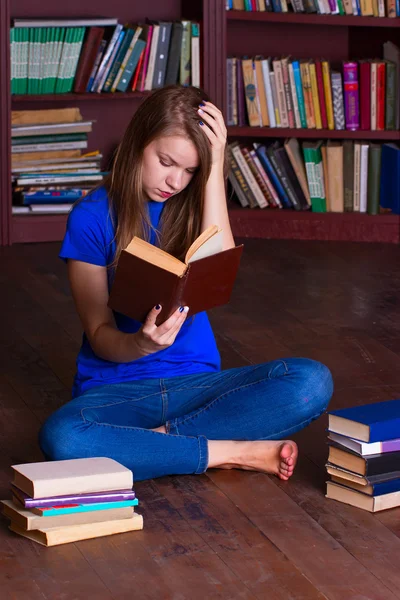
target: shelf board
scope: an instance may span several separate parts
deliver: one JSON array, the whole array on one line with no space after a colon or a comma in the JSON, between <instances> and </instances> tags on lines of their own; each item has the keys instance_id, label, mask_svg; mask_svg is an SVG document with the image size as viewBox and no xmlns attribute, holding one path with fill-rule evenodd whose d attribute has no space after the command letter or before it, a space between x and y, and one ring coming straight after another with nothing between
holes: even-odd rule
<instances>
[{"instance_id":1,"label":"shelf board","mask_svg":"<svg viewBox=\"0 0 400 600\"><path fill-rule=\"evenodd\" d=\"M400 243L400 215L385 214L373 216L360 213L313 213L309 211L280 210L274 209L250 209L237 207L230 202L229 215L234 237L276 239L321 240L363 242ZM64 214L44 215L21 214L12 216L12 243L43 242L57 242L63 239L68 215Z\"/></svg>"},{"instance_id":2,"label":"shelf board","mask_svg":"<svg viewBox=\"0 0 400 600\"><path fill-rule=\"evenodd\" d=\"M11 104L23 102L64 102L73 100L74 101L92 101L129 100L141 99L149 96L151 92L146 91L144 92L128 92L124 93L120 92L112 93L84 93L80 94L76 93L56 94L28 95L11 95Z\"/></svg>"},{"instance_id":3,"label":"shelf board","mask_svg":"<svg viewBox=\"0 0 400 600\"><path fill-rule=\"evenodd\" d=\"M365 140L383 140L400 141L400 131L360 131L313 129L270 128L266 127L234 126L229 126L227 129L229 137L242 138L256 137L257 138L280 138L293 137L307 139L342 139Z\"/></svg>"},{"instance_id":4,"label":"shelf board","mask_svg":"<svg viewBox=\"0 0 400 600\"><path fill-rule=\"evenodd\" d=\"M20 214L18 215L12 215L11 238L11 243L46 242L50 242L61 241L64 236L68 214Z\"/></svg>"},{"instance_id":5,"label":"shelf board","mask_svg":"<svg viewBox=\"0 0 400 600\"><path fill-rule=\"evenodd\" d=\"M226 12L228 21L232 20L247 21L261 21L275 23L289 23L309 25L320 25L352 27L371 27L400 28L400 18L388 18L352 16L329 15L290 13L280 13L253 11L254 12L246 11L231 10Z\"/></svg>"},{"instance_id":6,"label":"shelf board","mask_svg":"<svg viewBox=\"0 0 400 600\"><path fill-rule=\"evenodd\" d=\"M304 211L268 209L253 209L236 207L238 208L229 208L229 214L232 230L235 237L273 239L287 239L333 241L370 242L391 243L400 244L400 215L384 214L374 216L363 213L313 213L309 211Z\"/></svg>"}]
</instances>

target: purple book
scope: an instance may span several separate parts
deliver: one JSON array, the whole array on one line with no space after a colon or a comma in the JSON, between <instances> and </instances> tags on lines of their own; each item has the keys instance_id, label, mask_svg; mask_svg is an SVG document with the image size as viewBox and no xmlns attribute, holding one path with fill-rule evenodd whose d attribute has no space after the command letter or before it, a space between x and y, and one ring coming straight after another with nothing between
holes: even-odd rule
<instances>
[{"instance_id":1,"label":"purple book","mask_svg":"<svg viewBox=\"0 0 400 600\"><path fill-rule=\"evenodd\" d=\"M344 89L345 119L346 125L346 129L351 130L358 130L360 127L359 94L358 69L358 64L355 62L345 62L343 65Z\"/></svg>"},{"instance_id":2,"label":"purple book","mask_svg":"<svg viewBox=\"0 0 400 600\"><path fill-rule=\"evenodd\" d=\"M62 506L71 503L88 504L95 503L119 501L135 499L135 493L132 489L124 490L119 490L104 492L97 492L82 494L67 495L44 498L33 499L25 493L12 484L11 483L11 488L14 495L24 504L25 508L56 506Z\"/></svg>"}]
</instances>

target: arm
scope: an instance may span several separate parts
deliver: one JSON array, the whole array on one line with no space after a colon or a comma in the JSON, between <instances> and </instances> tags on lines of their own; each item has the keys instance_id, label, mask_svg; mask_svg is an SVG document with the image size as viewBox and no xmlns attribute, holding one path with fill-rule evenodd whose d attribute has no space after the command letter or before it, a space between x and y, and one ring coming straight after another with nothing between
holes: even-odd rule
<instances>
[{"instance_id":1,"label":"arm","mask_svg":"<svg viewBox=\"0 0 400 600\"><path fill-rule=\"evenodd\" d=\"M214 224L219 226L223 231L223 249L226 250L235 246L228 215L224 176L224 158L227 132L223 117L220 111L211 102L205 102L198 112L203 120L201 125L210 142L212 150L212 166L210 175L206 187L204 209L201 228L203 232L209 226Z\"/></svg>"},{"instance_id":2,"label":"arm","mask_svg":"<svg viewBox=\"0 0 400 600\"><path fill-rule=\"evenodd\" d=\"M90 344L96 355L105 360L122 363L129 362L166 348L173 343L186 317L187 307L180 312L179 310L160 326L154 324L161 307L154 307L150 312L143 326L137 333L131 334L122 332L117 328L113 314L107 305L108 297L107 269L104 267L69 259L68 264L68 274L72 293L77 311Z\"/></svg>"}]
</instances>

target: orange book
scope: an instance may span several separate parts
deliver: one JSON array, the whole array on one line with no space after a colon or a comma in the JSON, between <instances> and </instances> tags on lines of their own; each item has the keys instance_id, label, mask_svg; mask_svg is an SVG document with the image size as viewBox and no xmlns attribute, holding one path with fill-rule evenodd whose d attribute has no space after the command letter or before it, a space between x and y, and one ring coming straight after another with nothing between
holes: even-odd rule
<instances>
[{"instance_id":1,"label":"orange book","mask_svg":"<svg viewBox=\"0 0 400 600\"><path fill-rule=\"evenodd\" d=\"M322 61L323 84L324 84L325 99L327 115L328 127L329 130L334 130L334 119L333 106L331 86L330 66L328 61Z\"/></svg>"}]
</instances>

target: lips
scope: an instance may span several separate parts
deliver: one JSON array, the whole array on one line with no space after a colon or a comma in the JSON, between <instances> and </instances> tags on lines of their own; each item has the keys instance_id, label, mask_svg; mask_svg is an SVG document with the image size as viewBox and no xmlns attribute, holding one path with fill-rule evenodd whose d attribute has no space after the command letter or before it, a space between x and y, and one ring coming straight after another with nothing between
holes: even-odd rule
<instances>
[{"instance_id":1,"label":"lips","mask_svg":"<svg viewBox=\"0 0 400 600\"><path fill-rule=\"evenodd\" d=\"M165 192L160 190L160 195L164 198L168 198L173 195L169 192Z\"/></svg>"}]
</instances>

